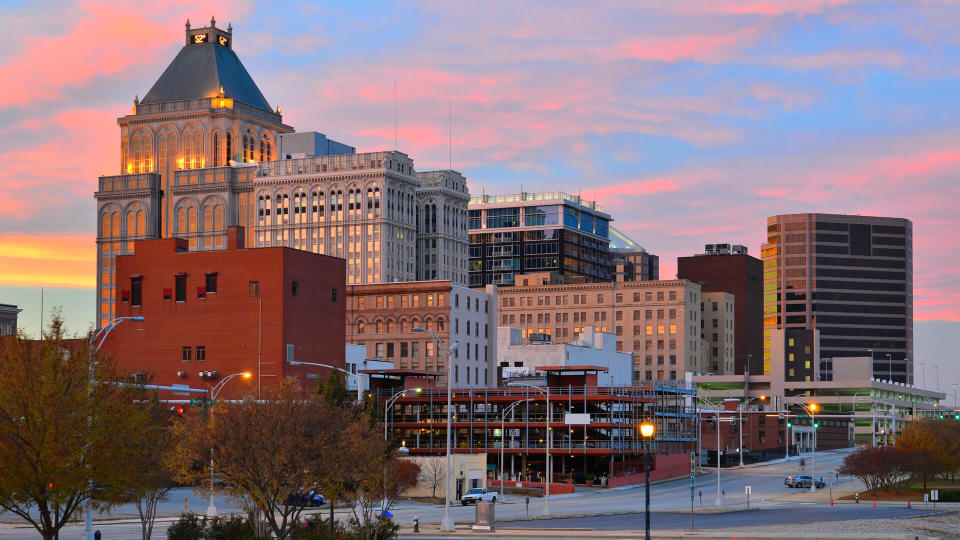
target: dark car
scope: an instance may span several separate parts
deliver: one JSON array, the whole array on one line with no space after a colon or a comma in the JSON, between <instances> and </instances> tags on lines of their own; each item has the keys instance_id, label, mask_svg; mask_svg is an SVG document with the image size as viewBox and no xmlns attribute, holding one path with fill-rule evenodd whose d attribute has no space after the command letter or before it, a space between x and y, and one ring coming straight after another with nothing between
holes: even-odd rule
<instances>
[{"instance_id":1,"label":"dark car","mask_svg":"<svg viewBox=\"0 0 960 540\"><path fill-rule=\"evenodd\" d=\"M322 506L325 502L323 495L314 491L311 491L305 494L300 492L291 494L287 500L287 505L292 505L312 507Z\"/></svg>"}]
</instances>

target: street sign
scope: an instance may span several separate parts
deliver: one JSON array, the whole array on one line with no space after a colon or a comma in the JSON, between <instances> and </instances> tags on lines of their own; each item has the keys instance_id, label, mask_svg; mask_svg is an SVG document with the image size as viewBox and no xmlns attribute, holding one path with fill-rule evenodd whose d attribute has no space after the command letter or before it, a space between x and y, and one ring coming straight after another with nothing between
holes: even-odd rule
<instances>
[{"instance_id":1,"label":"street sign","mask_svg":"<svg viewBox=\"0 0 960 540\"><path fill-rule=\"evenodd\" d=\"M191 398L190 401L190 405L193 406L199 406L203 405L203 399L197 398Z\"/></svg>"},{"instance_id":2,"label":"street sign","mask_svg":"<svg viewBox=\"0 0 960 540\"><path fill-rule=\"evenodd\" d=\"M747 485L749 486L745 486L746 503L748 510L750 506L750 496L752 491L751 486Z\"/></svg>"},{"instance_id":3,"label":"street sign","mask_svg":"<svg viewBox=\"0 0 960 540\"><path fill-rule=\"evenodd\" d=\"M750 495L752 492L751 486L747 485L749 486L745 486L745 493L746 495Z\"/></svg>"},{"instance_id":4,"label":"street sign","mask_svg":"<svg viewBox=\"0 0 960 540\"><path fill-rule=\"evenodd\" d=\"M931 490L931 500L936 501L940 500L939 499L939 490Z\"/></svg>"},{"instance_id":5,"label":"street sign","mask_svg":"<svg viewBox=\"0 0 960 540\"><path fill-rule=\"evenodd\" d=\"M211 399L207 399L205 400L204 401L204 405L208 407L210 407L214 405L215 404L215 400Z\"/></svg>"}]
</instances>

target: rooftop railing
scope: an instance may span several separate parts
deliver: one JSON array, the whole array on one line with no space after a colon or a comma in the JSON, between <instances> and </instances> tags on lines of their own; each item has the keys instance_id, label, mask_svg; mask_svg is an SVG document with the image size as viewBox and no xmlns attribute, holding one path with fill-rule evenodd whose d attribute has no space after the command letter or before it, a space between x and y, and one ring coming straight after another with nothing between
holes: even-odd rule
<instances>
[{"instance_id":1,"label":"rooftop railing","mask_svg":"<svg viewBox=\"0 0 960 540\"><path fill-rule=\"evenodd\" d=\"M484 195L477 197L471 197L470 205L496 204L505 203L515 203L531 201L536 202L563 201L568 201L580 206L602 213L606 213L605 209L600 205L593 201L588 201L579 196L571 195L561 191L555 191L551 192L543 192L535 193L523 192L514 194L496 195Z\"/></svg>"}]
</instances>

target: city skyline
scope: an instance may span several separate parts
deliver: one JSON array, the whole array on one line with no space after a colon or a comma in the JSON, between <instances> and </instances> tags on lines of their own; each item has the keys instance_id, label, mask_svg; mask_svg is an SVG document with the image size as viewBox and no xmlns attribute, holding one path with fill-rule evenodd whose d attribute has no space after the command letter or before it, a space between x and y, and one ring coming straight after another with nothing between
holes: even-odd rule
<instances>
[{"instance_id":1,"label":"city skyline","mask_svg":"<svg viewBox=\"0 0 960 540\"><path fill-rule=\"evenodd\" d=\"M957 189L948 182L960 165L960 156L950 148L956 115L945 106L957 64L948 28L956 13L947 6L883 6L811 1L765 5L755 2L677 4L664 10L645 5L541 10L492 5L482 14L425 4L394 7L358 22L354 13L333 7L283 8L280 15L256 10L251 4L212 5L216 18L235 27L238 51L266 97L299 130L318 129L365 152L393 148L394 80L397 88L399 149L414 157L419 171L449 165L447 123L452 115L452 166L465 174L472 195L560 189L597 201L610 210L614 225L660 258L664 279L675 275L677 256L699 253L703 243L722 241L745 244L758 254L767 216L796 212L839 212L904 217L915 221L916 320L960 320L960 281L951 274L959 250L938 240L956 236L960 223L949 203ZM135 95L142 97L181 45L179 34L186 17L201 25L210 17L185 5L144 8L65 3L56 13L39 13L22 4L3 9L13 51L4 65L14 83L0 103L8 144L0 184L5 192L0 220L0 294L23 309L20 325L34 332L39 322L39 286L48 287L46 306L63 305L71 328L82 331L93 317L95 205L90 198L98 176L117 170L116 117L127 114ZM44 39L27 39L26 28L38 28ZM904 22L906 9L924 24ZM603 37L585 27L606 28Z\"/></svg>"}]
</instances>

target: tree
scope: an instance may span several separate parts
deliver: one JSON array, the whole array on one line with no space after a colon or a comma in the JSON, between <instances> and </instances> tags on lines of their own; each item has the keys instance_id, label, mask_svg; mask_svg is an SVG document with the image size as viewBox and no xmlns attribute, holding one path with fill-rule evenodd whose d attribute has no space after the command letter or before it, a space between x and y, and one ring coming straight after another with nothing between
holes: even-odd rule
<instances>
[{"instance_id":1,"label":"tree","mask_svg":"<svg viewBox=\"0 0 960 540\"><path fill-rule=\"evenodd\" d=\"M108 383L118 380L109 361L101 360L91 364L88 343L83 339L67 339L60 316L56 314L42 340L28 340L22 334L0 341L0 453L0 506L24 519L36 528L45 539L52 539L86 502L99 510L123 502L128 488L139 479L129 464L134 459L137 442L153 425L145 394L137 388Z\"/></svg>"},{"instance_id":2,"label":"tree","mask_svg":"<svg viewBox=\"0 0 960 540\"><path fill-rule=\"evenodd\" d=\"M878 490L895 487L899 493L899 482L910 477L903 466L907 457L902 450L891 446L862 448L844 457L843 464L837 469L838 474L852 476L862 481L871 495L875 495Z\"/></svg>"},{"instance_id":3,"label":"tree","mask_svg":"<svg viewBox=\"0 0 960 540\"><path fill-rule=\"evenodd\" d=\"M431 498L437 498L436 492L439 487L443 485L446 480L446 465L445 461L435 457L419 460L419 466L425 477L426 483L431 489Z\"/></svg>"},{"instance_id":4,"label":"tree","mask_svg":"<svg viewBox=\"0 0 960 540\"><path fill-rule=\"evenodd\" d=\"M910 471L922 477L924 493L927 489L927 479L945 470L946 465L952 461L949 453L951 449L939 435L942 430L938 429L937 424L944 421L926 420L910 422L897 439L896 446L912 454L909 464Z\"/></svg>"},{"instance_id":5,"label":"tree","mask_svg":"<svg viewBox=\"0 0 960 540\"><path fill-rule=\"evenodd\" d=\"M141 522L143 540L150 540L152 534L157 505L174 486L172 477L174 468L172 452L175 444L171 436L171 430L166 424L168 413L166 405L156 399L149 401L151 424L144 431L143 436L133 442L132 454L133 458L127 464L137 476L137 481L127 488L127 499L135 502Z\"/></svg>"},{"instance_id":6,"label":"tree","mask_svg":"<svg viewBox=\"0 0 960 540\"><path fill-rule=\"evenodd\" d=\"M322 385L318 386L317 392L330 406L344 406L348 401L349 397L344 380L339 371L332 369Z\"/></svg>"},{"instance_id":7,"label":"tree","mask_svg":"<svg viewBox=\"0 0 960 540\"><path fill-rule=\"evenodd\" d=\"M210 479L205 465L213 453L219 483L227 493L246 502L259 511L278 540L287 538L307 503L306 498L296 496L314 490L322 492L326 476L332 472L352 468L357 465L347 459L344 436L355 422L339 408L331 406L315 396L305 395L289 384L279 391L256 402L219 405L210 410L210 421L201 417L189 419L177 427L182 440L178 447L178 479L190 482L202 482Z\"/></svg>"}]
</instances>

